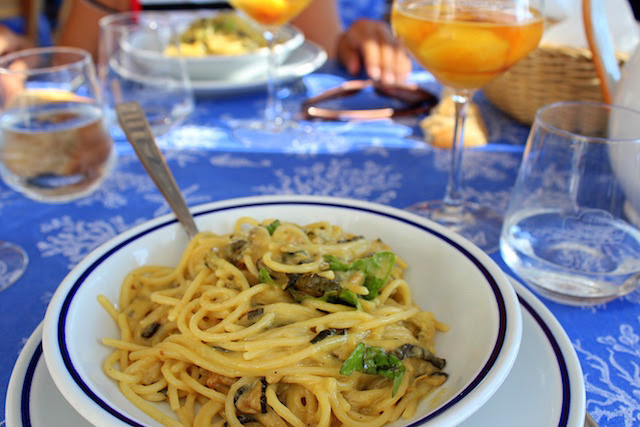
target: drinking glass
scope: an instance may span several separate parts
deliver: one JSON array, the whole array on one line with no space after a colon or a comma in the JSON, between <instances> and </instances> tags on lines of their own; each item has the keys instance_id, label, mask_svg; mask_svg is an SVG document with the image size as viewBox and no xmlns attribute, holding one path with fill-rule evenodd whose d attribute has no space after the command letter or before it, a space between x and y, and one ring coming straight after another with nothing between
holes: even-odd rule
<instances>
[{"instance_id":1,"label":"drinking glass","mask_svg":"<svg viewBox=\"0 0 640 427\"><path fill-rule=\"evenodd\" d=\"M136 101L141 104L152 130L156 136L160 136L179 124L192 113L194 106L194 95L187 72L184 58L176 55L168 56L163 54L168 45L175 44L179 53L180 20L172 19L171 14L159 12L137 11L119 13L106 16L99 21L100 33L99 39L98 74L107 102L110 121L116 130L120 130L115 113L115 105L123 102ZM124 138L124 133L117 133L118 138Z\"/></svg>"},{"instance_id":2,"label":"drinking glass","mask_svg":"<svg viewBox=\"0 0 640 427\"><path fill-rule=\"evenodd\" d=\"M503 73L537 47L543 31L543 21L541 11L541 0L503 0L483 1L461 0L395 0L391 15L392 28L399 39L423 67L452 92L455 106L455 128L451 153L450 171L445 194L442 200L423 202L407 208L457 231L488 252L497 249L502 220L501 216L489 208L462 199L460 190L463 144L463 130L469 102L475 91L492 79Z\"/></svg>"},{"instance_id":3,"label":"drinking glass","mask_svg":"<svg viewBox=\"0 0 640 427\"><path fill-rule=\"evenodd\" d=\"M576 305L602 303L631 292L640 284L640 218L635 207L640 205L640 184L634 179L640 167L640 112L606 104L575 101L552 104L541 108L537 114L527 142L522 162L505 217L500 243L501 253L506 263L539 294L556 301Z\"/></svg>"},{"instance_id":4,"label":"drinking glass","mask_svg":"<svg viewBox=\"0 0 640 427\"><path fill-rule=\"evenodd\" d=\"M242 11L259 24L263 29L263 34L269 50L267 73L267 101L263 120L249 125L254 129L267 133L276 133L284 131L290 128L296 128L295 124L283 117L283 110L281 101L277 95L277 89L278 85L277 74L280 58L276 51L281 28L288 23L308 6L311 0L229 0L233 7Z\"/></svg>"},{"instance_id":5,"label":"drinking glass","mask_svg":"<svg viewBox=\"0 0 640 427\"><path fill-rule=\"evenodd\" d=\"M66 202L88 195L100 185L114 164L116 156L112 140L104 122L104 106L92 59L89 53L80 49L61 47L50 47L24 50L0 57L0 174L8 186L37 201L53 203Z\"/></svg>"}]
</instances>

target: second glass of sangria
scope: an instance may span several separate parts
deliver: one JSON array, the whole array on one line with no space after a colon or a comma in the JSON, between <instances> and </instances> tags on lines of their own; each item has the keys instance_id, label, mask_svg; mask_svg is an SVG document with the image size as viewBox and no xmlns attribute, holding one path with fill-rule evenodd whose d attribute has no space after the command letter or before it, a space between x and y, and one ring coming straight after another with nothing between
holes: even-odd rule
<instances>
[{"instance_id":1,"label":"second glass of sangria","mask_svg":"<svg viewBox=\"0 0 640 427\"><path fill-rule=\"evenodd\" d=\"M264 114L264 120L253 123L249 126L256 130L274 133L281 132L291 126L283 115L282 103L277 94L278 79L277 74L279 65L276 50L280 29L287 24L308 6L311 0L229 0L233 7L245 13L262 27L265 40L269 49L267 79L267 102Z\"/></svg>"},{"instance_id":2,"label":"second glass of sangria","mask_svg":"<svg viewBox=\"0 0 640 427\"><path fill-rule=\"evenodd\" d=\"M492 79L505 72L537 47L543 32L542 0L495 0L489 1L467 0L395 0L391 17L392 27L397 37L414 56L418 62L442 84L452 90L455 109L455 127L452 146L449 176L445 194L442 200L422 202L408 208L456 231L469 239L488 252L497 250L502 220L501 216L489 208L463 199L460 190L463 143L463 130L469 102L475 91Z\"/></svg>"}]
</instances>

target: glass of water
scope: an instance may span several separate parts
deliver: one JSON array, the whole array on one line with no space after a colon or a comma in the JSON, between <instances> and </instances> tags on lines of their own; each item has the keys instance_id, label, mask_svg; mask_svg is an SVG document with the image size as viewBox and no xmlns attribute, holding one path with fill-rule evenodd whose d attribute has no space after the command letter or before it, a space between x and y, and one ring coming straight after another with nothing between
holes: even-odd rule
<instances>
[{"instance_id":1,"label":"glass of water","mask_svg":"<svg viewBox=\"0 0 640 427\"><path fill-rule=\"evenodd\" d=\"M574 305L585 305L602 303L632 292L640 283L640 188L638 176L640 169L640 112L606 104L576 101L551 104L539 110L530 133L501 233L501 254L507 264L538 293L554 301Z\"/></svg>"},{"instance_id":2,"label":"glass of water","mask_svg":"<svg viewBox=\"0 0 640 427\"><path fill-rule=\"evenodd\" d=\"M178 55L166 55L167 49L173 45L175 52L180 52L179 45L180 25L184 24L184 20L176 18L172 14L150 11L135 11L107 15L99 21L100 32L99 41L98 74L106 99L110 121L113 125L113 130L119 130L118 123L115 117L115 105L123 102L136 101L140 104L155 135L160 136L178 125L191 114L194 108L194 96L184 58ZM115 133L115 137L124 137L124 133Z\"/></svg>"},{"instance_id":3,"label":"glass of water","mask_svg":"<svg viewBox=\"0 0 640 427\"><path fill-rule=\"evenodd\" d=\"M114 164L116 156L111 137L104 124L104 106L93 61L89 53L80 49L61 47L50 47L23 50L0 57L0 175L10 187L37 201L54 203L70 201L89 194L99 186Z\"/></svg>"}]
</instances>

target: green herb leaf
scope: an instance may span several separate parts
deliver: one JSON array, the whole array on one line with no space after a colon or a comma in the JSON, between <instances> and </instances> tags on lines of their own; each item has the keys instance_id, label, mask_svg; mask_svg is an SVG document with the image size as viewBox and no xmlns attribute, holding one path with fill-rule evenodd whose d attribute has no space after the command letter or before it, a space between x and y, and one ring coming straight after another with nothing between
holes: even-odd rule
<instances>
[{"instance_id":1,"label":"green herb leaf","mask_svg":"<svg viewBox=\"0 0 640 427\"><path fill-rule=\"evenodd\" d=\"M406 368L400 359L392 354L387 354L382 348L374 346L370 346L360 342L348 358L344 361L339 373L348 376L352 374L356 370L365 374L380 375L392 380L393 381L392 396L395 395L402 381Z\"/></svg>"},{"instance_id":2,"label":"green herb leaf","mask_svg":"<svg viewBox=\"0 0 640 427\"><path fill-rule=\"evenodd\" d=\"M270 284L275 282L271 276L270 275L267 269L263 267L261 267L259 271L259 273L258 277L259 283L266 283Z\"/></svg>"},{"instance_id":3,"label":"green herb leaf","mask_svg":"<svg viewBox=\"0 0 640 427\"><path fill-rule=\"evenodd\" d=\"M363 372L363 360L365 352L366 345L360 341L357 345L351 354L343 363L340 370L340 375L350 376L354 371L358 371Z\"/></svg>"},{"instance_id":4,"label":"green herb leaf","mask_svg":"<svg viewBox=\"0 0 640 427\"><path fill-rule=\"evenodd\" d=\"M361 312L362 308L357 294L355 294L352 290L342 288L339 293L326 293L324 299L329 302L340 304L349 306L354 307Z\"/></svg>"},{"instance_id":5,"label":"green herb leaf","mask_svg":"<svg viewBox=\"0 0 640 427\"><path fill-rule=\"evenodd\" d=\"M332 255L324 255L323 257L325 261L330 264L329 265L330 269L334 271L347 271L351 269L352 269L350 264L347 264L342 262L336 257Z\"/></svg>"},{"instance_id":6,"label":"green herb leaf","mask_svg":"<svg viewBox=\"0 0 640 427\"><path fill-rule=\"evenodd\" d=\"M354 261L350 264L344 263L332 255L325 255L324 260L329 263L330 269L334 271L343 271L356 270L364 273L365 277L364 285L368 288L369 294L363 297L366 299L371 300L376 298L380 289L384 286L387 281L395 263L395 255L390 252L378 252L368 257L359 259Z\"/></svg>"},{"instance_id":7,"label":"green herb leaf","mask_svg":"<svg viewBox=\"0 0 640 427\"><path fill-rule=\"evenodd\" d=\"M270 235L273 235L274 232L277 227L281 225L280 221L276 219L267 226L266 227L266 228Z\"/></svg>"}]
</instances>

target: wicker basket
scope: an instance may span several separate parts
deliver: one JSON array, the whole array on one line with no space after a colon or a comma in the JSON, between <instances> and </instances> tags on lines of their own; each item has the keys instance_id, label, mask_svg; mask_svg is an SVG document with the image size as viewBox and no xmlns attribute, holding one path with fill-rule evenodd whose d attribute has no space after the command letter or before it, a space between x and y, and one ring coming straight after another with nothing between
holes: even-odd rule
<instances>
[{"instance_id":1,"label":"wicker basket","mask_svg":"<svg viewBox=\"0 0 640 427\"><path fill-rule=\"evenodd\" d=\"M484 95L500 109L517 120L528 125L532 124L538 109L543 106L554 102L572 100L603 101L600 85L600 81L595 71L590 50L584 48L552 45L542 45L526 58L504 74L493 80L483 88ZM621 66L625 61L628 55L623 54L617 54Z\"/></svg>"}]
</instances>

